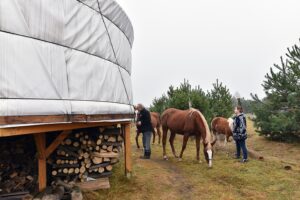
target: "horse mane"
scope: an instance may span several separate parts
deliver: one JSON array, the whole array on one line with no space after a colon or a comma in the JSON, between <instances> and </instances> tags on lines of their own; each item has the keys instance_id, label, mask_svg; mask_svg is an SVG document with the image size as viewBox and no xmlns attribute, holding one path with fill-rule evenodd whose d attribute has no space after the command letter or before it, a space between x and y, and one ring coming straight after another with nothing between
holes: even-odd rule
<instances>
[{"instance_id":1,"label":"horse mane","mask_svg":"<svg viewBox=\"0 0 300 200\"><path fill-rule=\"evenodd\" d=\"M231 130L232 132L233 130L233 126L234 120L232 118L228 118L227 121Z\"/></svg>"},{"instance_id":2,"label":"horse mane","mask_svg":"<svg viewBox=\"0 0 300 200\"><path fill-rule=\"evenodd\" d=\"M200 117L201 118L205 128L206 132L205 143L207 143L209 146L211 141L211 136L209 127L207 121L203 115L199 110L192 108L191 108L189 112L190 112L190 116L194 113L198 113Z\"/></svg>"}]
</instances>

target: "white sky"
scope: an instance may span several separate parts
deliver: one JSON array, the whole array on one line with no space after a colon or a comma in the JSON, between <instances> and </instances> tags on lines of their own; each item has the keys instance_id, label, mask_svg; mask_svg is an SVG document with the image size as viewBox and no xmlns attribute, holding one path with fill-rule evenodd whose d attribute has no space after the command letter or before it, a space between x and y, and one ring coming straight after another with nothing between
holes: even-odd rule
<instances>
[{"instance_id":1,"label":"white sky","mask_svg":"<svg viewBox=\"0 0 300 200\"><path fill-rule=\"evenodd\" d=\"M279 63L280 57L286 53L286 48L300 42L300 0L177 0L117 0L131 19L135 33L135 39L133 47L133 70L132 77L134 97L134 103L141 102L148 106L154 98L167 91L168 86L172 84L176 86L185 78L189 80L192 85L199 85L205 90L211 89L213 83L217 78L228 86L233 95L237 90L243 97L249 98L251 92L263 96L263 91L261 85L265 75L274 63Z\"/></svg>"}]
</instances>

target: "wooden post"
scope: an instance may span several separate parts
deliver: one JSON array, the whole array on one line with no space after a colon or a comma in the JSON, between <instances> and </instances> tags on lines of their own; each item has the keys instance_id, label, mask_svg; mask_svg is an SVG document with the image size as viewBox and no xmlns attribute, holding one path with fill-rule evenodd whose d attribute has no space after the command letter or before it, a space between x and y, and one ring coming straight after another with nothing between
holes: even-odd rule
<instances>
[{"instance_id":1,"label":"wooden post","mask_svg":"<svg viewBox=\"0 0 300 200\"><path fill-rule=\"evenodd\" d=\"M125 174L127 178L130 178L131 176L132 169L131 152L131 147L130 136L131 128L131 124L129 123L130 124L126 124L125 127L124 144L125 148L124 152L125 162Z\"/></svg>"},{"instance_id":2,"label":"wooden post","mask_svg":"<svg viewBox=\"0 0 300 200\"><path fill-rule=\"evenodd\" d=\"M39 158L38 161L38 181L39 191L43 191L46 187L47 183L46 162L46 140L45 133L41 133L39 134L35 134L34 136L37 149Z\"/></svg>"}]
</instances>

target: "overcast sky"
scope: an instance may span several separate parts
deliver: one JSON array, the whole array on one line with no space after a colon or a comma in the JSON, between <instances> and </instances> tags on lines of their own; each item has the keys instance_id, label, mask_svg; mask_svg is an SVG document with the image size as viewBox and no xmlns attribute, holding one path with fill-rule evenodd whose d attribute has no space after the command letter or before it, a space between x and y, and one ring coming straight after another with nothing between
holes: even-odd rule
<instances>
[{"instance_id":1,"label":"overcast sky","mask_svg":"<svg viewBox=\"0 0 300 200\"><path fill-rule=\"evenodd\" d=\"M287 48L299 42L300 32L300 0L294 0L184 0L117 0L131 19L135 33L135 39L133 47L132 79L134 98L134 103L141 102L148 106L154 97L160 96L167 91L169 84L176 86L186 78L193 85L199 85L205 90L211 89L213 83L217 78L228 86L232 94L238 91L243 97L249 98L251 92L263 96L263 91L261 85L265 75L274 63L279 63L281 55L285 54Z\"/></svg>"}]
</instances>

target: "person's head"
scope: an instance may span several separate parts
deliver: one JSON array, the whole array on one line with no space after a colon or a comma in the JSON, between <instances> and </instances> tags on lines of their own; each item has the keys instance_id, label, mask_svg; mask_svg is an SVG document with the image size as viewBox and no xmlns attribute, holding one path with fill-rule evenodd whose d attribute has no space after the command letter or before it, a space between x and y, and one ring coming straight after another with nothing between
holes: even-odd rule
<instances>
[{"instance_id":1,"label":"person's head","mask_svg":"<svg viewBox=\"0 0 300 200\"><path fill-rule=\"evenodd\" d=\"M240 106L236 106L234 112L236 115L240 115L238 114L243 113L243 109L242 106L238 105Z\"/></svg>"},{"instance_id":2,"label":"person's head","mask_svg":"<svg viewBox=\"0 0 300 200\"><path fill-rule=\"evenodd\" d=\"M136 109L139 111L143 110L144 108L144 106L143 105L139 103L139 104L136 105Z\"/></svg>"}]
</instances>

